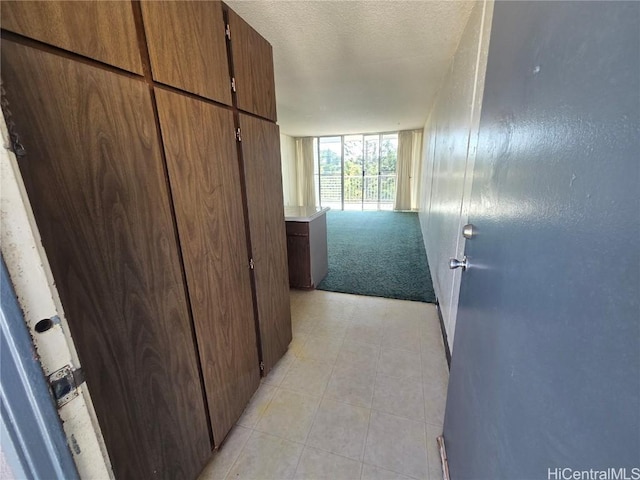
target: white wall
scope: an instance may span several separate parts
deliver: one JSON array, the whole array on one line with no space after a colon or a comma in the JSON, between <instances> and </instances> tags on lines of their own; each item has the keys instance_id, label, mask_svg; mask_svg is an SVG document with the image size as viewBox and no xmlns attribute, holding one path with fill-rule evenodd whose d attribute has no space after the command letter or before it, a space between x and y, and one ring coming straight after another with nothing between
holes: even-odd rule
<instances>
[{"instance_id":1,"label":"white wall","mask_svg":"<svg viewBox=\"0 0 640 480\"><path fill-rule=\"evenodd\" d=\"M284 134L280 134L281 162L283 186L284 206L294 206L298 204L297 179L296 156L296 147L295 138Z\"/></svg>"},{"instance_id":2,"label":"white wall","mask_svg":"<svg viewBox=\"0 0 640 480\"><path fill-rule=\"evenodd\" d=\"M467 202L470 192L488 51L493 1L486 0L475 4L455 55L429 116L424 129L420 206L420 221L435 292L440 304L450 349L453 349L461 270L450 270L447 263L450 257L462 258L464 251L464 239L460 233L467 218Z\"/></svg>"}]
</instances>

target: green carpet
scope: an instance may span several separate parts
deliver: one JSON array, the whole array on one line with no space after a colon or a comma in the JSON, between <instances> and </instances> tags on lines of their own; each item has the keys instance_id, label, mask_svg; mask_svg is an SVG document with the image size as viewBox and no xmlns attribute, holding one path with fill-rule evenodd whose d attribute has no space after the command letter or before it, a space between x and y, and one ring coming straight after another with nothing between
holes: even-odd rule
<instances>
[{"instance_id":1,"label":"green carpet","mask_svg":"<svg viewBox=\"0 0 640 480\"><path fill-rule=\"evenodd\" d=\"M323 290L346 293L435 303L435 297L425 251L417 213L409 212L378 212L335 211L331 210L327 214L329 273L317 288Z\"/></svg>"}]
</instances>

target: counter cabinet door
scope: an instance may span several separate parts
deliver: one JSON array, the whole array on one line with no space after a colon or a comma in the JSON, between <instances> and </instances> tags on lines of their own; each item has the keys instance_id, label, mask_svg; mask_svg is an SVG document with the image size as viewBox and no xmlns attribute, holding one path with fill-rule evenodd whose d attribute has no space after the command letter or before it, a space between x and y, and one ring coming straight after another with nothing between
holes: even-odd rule
<instances>
[{"instance_id":1,"label":"counter cabinet door","mask_svg":"<svg viewBox=\"0 0 640 480\"><path fill-rule=\"evenodd\" d=\"M229 22L231 34L231 48L236 88L237 107L242 110L273 121L277 121L274 74L272 47L262 36L233 11L229 10Z\"/></svg>"}]
</instances>

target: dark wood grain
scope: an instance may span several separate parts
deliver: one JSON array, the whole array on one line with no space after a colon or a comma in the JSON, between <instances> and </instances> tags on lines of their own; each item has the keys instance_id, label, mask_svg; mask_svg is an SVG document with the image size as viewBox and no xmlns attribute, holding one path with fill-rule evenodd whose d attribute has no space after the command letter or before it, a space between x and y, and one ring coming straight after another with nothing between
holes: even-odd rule
<instances>
[{"instance_id":1,"label":"dark wood grain","mask_svg":"<svg viewBox=\"0 0 640 480\"><path fill-rule=\"evenodd\" d=\"M2 28L51 45L139 74L143 72L132 10L130 2L118 1L53 1L4 1L0 3Z\"/></svg>"},{"instance_id":2,"label":"dark wood grain","mask_svg":"<svg viewBox=\"0 0 640 480\"><path fill-rule=\"evenodd\" d=\"M236 95L238 108L273 121L277 120L272 46L239 16L229 9L229 22L231 30L231 48L233 60L234 75L236 82L237 91Z\"/></svg>"},{"instance_id":3,"label":"dark wood grain","mask_svg":"<svg viewBox=\"0 0 640 480\"><path fill-rule=\"evenodd\" d=\"M120 479L163 478L193 478L203 468L211 449L191 327L149 89L146 83L5 40L2 45L2 73L11 115L28 154L18 162L79 355L116 477Z\"/></svg>"},{"instance_id":4,"label":"dark wood grain","mask_svg":"<svg viewBox=\"0 0 640 480\"><path fill-rule=\"evenodd\" d=\"M243 159L252 254L255 264L254 272L260 334L265 375L270 370L286 351L292 337L289 294L286 239L283 200L279 138L279 129L276 124L243 114L240 114L240 124L242 135L241 147Z\"/></svg>"},{"instance_id":5,"label":"dark wood grain","mask_svg":"<svg viewBox=\"0 0 640 480\"><path fill-rule=\"evenodd\" d=\"M225 25L223 20L221 2L215 1L190 1L184 2L166 1L143 1L141 4L148 47L154 80L228 105L232 104L231 90L226 48Z\"/></svg>"},{"instance_id":6,"label":"dark wood grain","mask_svg":"<svg viewBox=\"0 0 640 480\"><path fill-rule=\"evenodd\" d=\"M259 372L250 278L248 264L239 170L232 111L161 89L156 89L156 96L186 272L215 441L218 447L239 417L259 384Z\"/></svg>"},{"instance_id":7,"label":"dark wood grain","mask_svg":"<svg viewBox=\"0 0 640 480\"><path fill-rule=\"evenodd\" d=\"M295 222L287 221L286 224L289 283L290 287L310 289L313 285L311 274L311 262L310 249L309 226L309 222Z\"/></svg>"}]
</instances>

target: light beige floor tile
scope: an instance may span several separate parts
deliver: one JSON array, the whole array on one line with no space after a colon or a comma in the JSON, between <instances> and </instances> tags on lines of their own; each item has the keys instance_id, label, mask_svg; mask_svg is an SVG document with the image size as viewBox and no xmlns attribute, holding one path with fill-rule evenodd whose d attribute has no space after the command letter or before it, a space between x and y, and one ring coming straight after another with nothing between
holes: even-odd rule
<instances>
[{"instance_id":1,"label":"light beige floor tile","mask_svg":"<svg viewBox=\"0 0 640 480\"><path fill-rule=\"evenodd\" d=\"M292 311L292 331L294 338L300 335L306 335L310 334L313 330L315 326L315 320L312 316L297 314L299 315L295 315Z\"/></svg>"},{"instance_id":2,"label":"light beige floor tile","mask_svg":"<svg viewBox=\"0 0 640 480\"><path fill-rule=\"evenodd\" d=\"M334 364L342 345L342 339L335 336L317 336L313 333L305 342L298 355L301 358L313 360L324 363L330 364Z\"/></svg>"},{"instance_id":3,"label":"light beige floor tile","mask_svg":"<svg viewBox=\"0 0 640 480\"><path fill-rule=\"evenodd\" d=\"M354 406L341 403L325 398L319 406L311 431L307 440L307 445L357 460L362 460L370 413L369 409Z\"/></svg>"},{"instance_id":4,"label":"light beige floor tile","mask_svg":"<svg viewBox=\"0 0 640 480\"><path fill-rule=\"evenodd\" d=\"M422 383L420 379L408 379L378 375L376 379L373 402L372 408L378 410L414 420L424 421L425 417L423 389Z\"/></svg>"},{"instance_id":5,"label":"light beige floor tile","mask_svg":"<svg viewBox=\"0 0 640 480\"><path fill-rule=\"evenodd\" d=\"M427 460L425 423L414 421L376 411L372 411L365 451L364 462L419 479L427 478Z\"/></svg>"},{"instance_id":6,"label":"light beige floor tile","mask_svg":"<svg viewBox=\"0 0 640 480\"><path fill-rule=\"evenodd\" d=\"M244 447L233 467L227 477L228 479L283 480L293 478L298 463L303 449L303 445L274 436L254 431Z\"/></svg>"},{"instance_id":7,"label":"light beige floor tile","mask_svg":"<svg viewBox=\"0 0 640 480\"><path fill-rule=\"evenodd\" d=\"M311 332L311 335L326 337L334 337L341 340L345 337L349 323L347 314L335 316L331 316L328 312L327 314L315 320L314 327Z\"/></svg>"},{"instance_id":8,"label":"light beige floor tile","mask_svg":"<svg viewBox=\"0 0 640 480\"><path fill-rule=\"evenodd\" d=\"M441 391L446 391L449 379L449 371L445 360L439 361L434 364L423 360L423 366L422 370L423 382L426 388Z\"/></svg>"},{"instance_id":9,"label":"light beige floor tile","mask_svg":"<svg viewBox=\"0 0 640 480\"><path fill-rule=\"evenodd\" d=\"M440 345L429 347L431 348L422 348L421 355L423 366L437 371L446 371L448 374L448 367L444 348L440 343Z\"/></svg>"},{"instance_id":10,"label":"light beige floor tile","mask_svg":"<svg viewBox=\"0 0 640 480\"><path fill-rule=\"evenodd\" d=\"M414 327L416 328L386 326L383 334L382 347L388 349L399 349L408 350L413 352L420 353L421 349L421 336L419 327Z\"/></svg>"},{"instance_id":11,"label":"light beige floor tile","mask_svg":"<svg viewBox=\"0 0 640 480\"><path fill-rule=\"evenodd\" d=\"M282 382L280 386L287 389L311 395L320 396L323 394L332 372L332 365L305 358L299 358L294 361Z\"/></svg>"},{"instance_id":12,"label":"light beige floor tile","mask_svg":"<svg viewBox=\"0 0 640 480\"><path fill-rule=\"evenodd\" d=\"M426 388L424 389L425 403L425 421L429 424L442 427L444 420L444 416L446 404L446 392L442 390L430 390Z\"/></svg>"},{"instance_id":13,"label":"light beige floor tile","mask_svg":"<svg viewBox=\"0 0 640 480\"><path fill-rule=\"evenodd\" d=\"M442 429L430 425L426 425L427 441L427 452L429 472L429 480L443 480L441 460L436 438L442 434Z\"/></svg>"},{"instance_id":14,"label":"light beige floor tile","mask_svg":"<svg viewBox=\"0 0 640 480\"><path fill-rule=\"evenodd\" d=\"M449 374L444 368L441 370L427 367L422 370L422 382L424 386L425 397L437 395L444 398L447 394L447 389L449 382Z\"/></svg>"},{"instance_id":15,"label":"light beige floor tile","mask_svg":"<svg viewBox=\"0 0 640 480\"><path fill-rule=\"evenodd\" d=\"M370 408L372 404L375 380L375 374L366 375L357 369L355 369L341 365L336 365L331 376L325 392L325 397L333 399L348 404Z\"/></svg>"},{"instance_id":16,"label":"light beige floor tile","mask_svg":"<svg viewBox=\"0 0 640 480\"><path fill-rule=\"evenodd\" d=\"M219 451L214 454L213 458L208 464L199 476L199 480L220 480L224 479L236 460L239 456L242 449L253 431L241 426L235 426L230 432Z\"/></svg>"},{"instance_id":17,"label":"light beige floor tile","mask_svg":"<svg viewBox=\"0 0 640 480\"><path fill-rule=\"evenodd\" d=\"M304 449L294 478L301 480L323 479L330 480L352 480L360 478L361 470L361 463L357 461L330 453L307 446Z\"/></svg>"},{"instance_id":18,"label":"light beige floor tile","mask_svg":"<svg viewBox=\"0 0 640 480\"><path fill-rule=\"evenodd\" d=\"M411 478L397 473L374 466L365 464L363 466L361 480L412 480Z\"/></svg>"},{"instance_id":19,"label":"light beige floor tile","mask_svg":"<svg viewBox=\"0 0 640 480\"><path fill-rule=\"evenodd\" d=\"M379 346L365 343L355 342L344 342L336 359L336 367L343 367L357 370L365 375L371 375L375 374L380 350Z\"/></svg>"},{"instance_id":20,"label":"light beige floor tile","mask_svg":"<svg viewBox=\"0 0 640 480\"><path fill-rule=\"evenodd\" d=\"M356 303L350 319L349 318L351 324L360 325L370 325L383 328L388 318L384 304L377 299L379 303L377 306L373 305L367 305L367 301L363 304L361 299ZM364 299L368 297L360 297Z\"/></svg>"},{"instance_id":21,"label":"light beige floor tile","mask_svg":"<svg viewBox=\"0 0 640 480\"><path fill-rule=\"evenodd\" d=\"M242 416L238 419L237 424L250 428L253 428L263 414L276 391L278 387L264 383L263 382L254 394L250 402L243 412Z\"/></svg>"},{"instance_id":22,"label":"light beige floor tile","mask_svg":"<svg viewBox=\"0 0 640 480\"><path fill-rule=\"evenodd\" d=\"M302 358L304 351L304 347L309 338L309 334L302 334L300 333L294 336L288 347L287 354L292 355L297 358Z\"/></svg>"},{"instance_id":23,"label":"light beige floor tile","mask_svg":"<svg viewBox=\"0 0 640 480\"><path fill-rule=\"evenodd\" d=\"M262 432L276 435L297 442L304 443L311 428L316 411L320 402L319 398L301 394L282 389L278 389L262 416L256 425L255 429Z\"/></svg>"},{"instance_id":24,"label":"light beige floor tile","mask_svg":"<svg viewBox=\"0 0 640 480\"><path fill-rule=\"evenodd\" d=\"M383 327L373 323L353 323L348 326L345 336L345 343L352 343L354 342L371 344L378 346L381 344L383 336Z\"/></svg>"},{"instance_id":25,"label":"light beige floor tile","mask_svg":"<svg viewBox=\"0 0 640 480\"><path fill-rule=\"evenodd\" d=\"M417 378L422 379L422 364L420 354L404 350L390 349L386 349L383 347L379 357L377 371L378 375L393 376L401 378Z\"/></svg>"},{"instance_id":26,"label":"light beige floor tile","mask_svg":"<svg viewBox=\"0 0 640 480\"><path fill-rule=\"evenodd\" d=\"M286 375L291 365L295 361L295 356L288 350L282 358L281 358L267 375L267 376L262 379L262 383L264 383L275 386L279 386Z\"/></svg>"}]
</instances>

